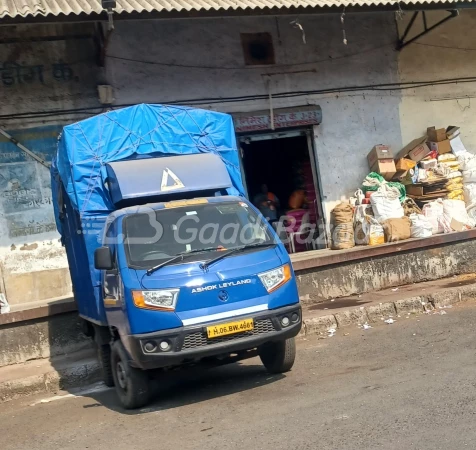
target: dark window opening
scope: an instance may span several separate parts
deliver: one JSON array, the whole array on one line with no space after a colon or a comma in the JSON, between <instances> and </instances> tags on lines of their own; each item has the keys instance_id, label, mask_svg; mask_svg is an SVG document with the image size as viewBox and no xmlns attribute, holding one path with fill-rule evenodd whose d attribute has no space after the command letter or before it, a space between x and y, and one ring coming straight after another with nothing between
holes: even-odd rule
<instances>
[{"instance_id":1,"label":"dark window opening","mask_svg":"<svg viewBox=\"0 0 476 450\"><path fill-rule=\"evenodd\" d=\"M241 33L241 39L243 48L245 63L247 65L270 65L275 64L275 59L273 43L271 34L265 32L263 33Z\"/></svg>"}]
</instances>

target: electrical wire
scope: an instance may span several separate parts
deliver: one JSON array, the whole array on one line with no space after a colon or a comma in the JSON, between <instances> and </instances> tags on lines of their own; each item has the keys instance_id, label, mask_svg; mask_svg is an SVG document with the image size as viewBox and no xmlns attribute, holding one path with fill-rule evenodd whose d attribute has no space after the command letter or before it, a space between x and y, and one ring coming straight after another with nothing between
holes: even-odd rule
<instances>
[{"instance_id":1,"label":"electrical wire","mask_svg":"<svg viewBox=\"0 0 476 450\"><path fill-rule=\"evenodd\" d=\"M285 92L277 93L273 93L273 98L278 98L282 99L313 95L324 95L344 93L355 93L369 91L379 92L388 91L388 92L422 88L432 86L455 84L476 83L476 76L474 77L465 77L437 80L409 82L384 83L369 85L342 86L324 89ZM86 108L55 110L35 112L29 112L0 115L0 120L33 119L52 117L74 114L96 115L108 108L100 107L86 107ZM206 105L230 103L235 103L268 99L268 93L243 96L202 98L194 99L187 99L164 102L169 105ZM111 106L112 110L134 105L132 104L120 104Z\"/></svg>"},{"instance_id":2,"label":"electrical wire","mask_svg":"<svg viewBox=\"0 0 476 450\"><path fill-rule=\"evenodd\" d=\"M217 70L263 70L263 66L252 66L248 67L238 66L211 66L187 64L169 63L129 58L112 55L106 55L106 58L123 61L149 65L153 65L165 67L170 67L194 69ZM333 57L329 56L329 57L314 61L296 63L282 64L275 64L265 67L274 68L292 67L299 66L310 65L350 58L374 51L386 47L395 47L394 41L367 49L351 54Z\"/></svg>"},{"instance_id":3,"label":"electrical wire","mask_svg":"<svg viewBox=\"0 0 476 450\"><path fill-rule=\"evenodd\" d=\"M428 44L424 43L414 42L413 45L418 45L428 47L432 47L436 48L453 50L468 51L476 51L476 48L472 48L458 47L448 46L432 44Z\"/></svg>"}]
</instances>

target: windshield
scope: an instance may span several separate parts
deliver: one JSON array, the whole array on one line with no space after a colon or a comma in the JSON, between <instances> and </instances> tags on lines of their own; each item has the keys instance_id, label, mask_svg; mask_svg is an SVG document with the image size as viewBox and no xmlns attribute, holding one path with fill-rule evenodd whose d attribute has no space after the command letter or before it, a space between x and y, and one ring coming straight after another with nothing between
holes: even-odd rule
<instances>
[{"instance_id":1,"label":"windshield","mask_svg":"<svg viewBox=\"0 0 476 450\"><path fill-rule=\"evenodd\" d=\"M238 201L217 203L203 203L138 213L127 216L124 220L124 243L129 266L139 268L149 268L173 257L180 254L189 254L183 261L189 262L206 260L217 256L219 252L259 244L276 244L265 220L251 209L247 203ZM178 258L176 264L183 262ZM248 251L254 251L252 246Z\"/></svg>"}]
</instances>

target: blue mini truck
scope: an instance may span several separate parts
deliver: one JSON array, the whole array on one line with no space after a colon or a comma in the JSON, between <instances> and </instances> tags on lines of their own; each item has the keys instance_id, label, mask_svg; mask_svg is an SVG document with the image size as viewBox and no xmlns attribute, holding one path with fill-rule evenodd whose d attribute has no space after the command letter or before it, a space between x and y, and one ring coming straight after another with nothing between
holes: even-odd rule
<instances>
[{"instance_id":1,"label":"blue mini truck","mask_svg":"<svg viewBox=\"0 0 476 450\"><path fill-rule=\"evenodd\" d=\"M230 115L189 108L144 104L105 113L65 127L59 140L58 151L51 170L56 223L66 249L75 296L86 334L95 340L106 385L114 387L124 408L139 408L150 401L153 383L162 370L201 363L213 366L259 356L268 372L279 373L290 371L295 359L295 337L301 329L301 311L295 278L288 254L272 228L254 206L245 198L233 125Z\"/></svg>"}]
</instances>

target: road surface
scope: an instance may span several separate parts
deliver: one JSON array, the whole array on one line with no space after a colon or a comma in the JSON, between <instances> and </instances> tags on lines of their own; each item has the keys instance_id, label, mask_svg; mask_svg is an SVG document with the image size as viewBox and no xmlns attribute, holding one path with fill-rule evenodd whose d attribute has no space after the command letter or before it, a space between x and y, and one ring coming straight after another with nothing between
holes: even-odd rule
<instances>
[{"instance_id":1,"label":"road surface","mask_svg":"<svg viewBox=\"0 0 476 450\"><path fill-rule=\"evenodd\" d=\"M150 407L133 413L122 410L111 390L92 392L83 397L67 396L58 400L46 395L26 398L0 405L1 449L100 449L117 450L180 449L221 450L248 449L279 450L332 449L339 450L400 449L445 450L476 449L476 304L444 310L447 314L398 319L395 324L378 326L365 331L352 326L325 340L310 339L300 343L297 363L292 372L283 376L268 376L257 359L209 371L196 371L178 380Z\"/></svg>"}]
</instances>

